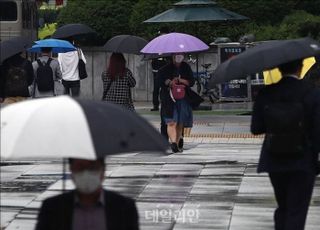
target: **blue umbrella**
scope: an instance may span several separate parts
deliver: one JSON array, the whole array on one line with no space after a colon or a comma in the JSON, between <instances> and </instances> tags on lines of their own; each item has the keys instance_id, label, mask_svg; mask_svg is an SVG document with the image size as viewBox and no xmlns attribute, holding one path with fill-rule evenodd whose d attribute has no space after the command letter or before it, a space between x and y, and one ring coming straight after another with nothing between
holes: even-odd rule
<instances>
[{"instance_id":1,"label":"blue umbrella","mask_svg":"<svg viewBox=\"0 0 320 230\"><path fill-rule=\"evenodd\" d=\"M55 53L63 53L73 51L77 50L76 49L70 42L64 40L54 39L45 39L43 40L35 41L36 44L34 45L29 49L27 50L30 52L41 52L41 48L47 47L52 48L52 52Z\"/></svg>"}]
</instances>

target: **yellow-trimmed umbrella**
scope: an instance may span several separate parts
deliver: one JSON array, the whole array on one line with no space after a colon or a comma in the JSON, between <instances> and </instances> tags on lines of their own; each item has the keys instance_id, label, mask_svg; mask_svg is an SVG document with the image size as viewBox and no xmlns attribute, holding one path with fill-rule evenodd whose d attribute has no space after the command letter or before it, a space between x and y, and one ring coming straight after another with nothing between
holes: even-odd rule
<instances>
[{"instance_id":1,"label":"yellow-trimmed umbrella","mask_svg":"<svg viewBox=\"0 0 320 230\"><path fill-rule=\"evenodd\" d=\"M264 80L265 85L268 85L276 83L282 78L281 74L278 68L273 68L275 69L268 70L263 72ZM307 72L313 65L316 61L314 57L310 57L303 60L303 68L301 74L301 78L303 78Z\"/></svg>"}]
</instances>

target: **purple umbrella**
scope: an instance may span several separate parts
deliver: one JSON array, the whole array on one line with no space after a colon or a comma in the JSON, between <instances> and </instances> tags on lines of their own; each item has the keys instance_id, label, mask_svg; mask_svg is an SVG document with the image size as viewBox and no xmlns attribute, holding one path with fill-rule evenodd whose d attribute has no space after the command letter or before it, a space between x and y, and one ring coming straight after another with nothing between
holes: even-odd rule
<instances>
[{"instance_id":1,"label":"purple umbrella","mask_svg":"<svg viewBox=\"0 0 320 230\"><path fill-rule=\"evenodd\" d=\"M209 47L203 42L199 39L193 36L187 34L181 33L169 33L155 38L146 45L141 51L141 53L151 54L178 53L186 53L203 51L209 49Z\"/></svg>"}]
</instances>

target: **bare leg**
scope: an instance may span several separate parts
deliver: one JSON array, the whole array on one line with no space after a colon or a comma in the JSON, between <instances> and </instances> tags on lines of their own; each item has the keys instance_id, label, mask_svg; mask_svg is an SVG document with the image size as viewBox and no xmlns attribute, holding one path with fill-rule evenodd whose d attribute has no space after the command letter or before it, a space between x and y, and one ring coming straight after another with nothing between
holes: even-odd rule
<instances>
[{"instance_id":1,"label":"bare leg","mask_svg":"<svg viewBox=\"0 0 320 230\"><path fill-rule=\"evenodd\" d=\"M169 138L172 144L173 143L178 143L176 142L177 138L177 123L173 122L171 122L167 124L167 131Z\"/></svg>"},{"instance_id":2,"label":"bare leg","mask_svg":"<svg viewBox=\"0 0 320 230\"><path fill-rule=\"evenodd\" d=\"M176 143L179 143L180 138L182 138L183 128L184 128L182 124L178 124L177 126L176 124L176 134L177 132L176 139Z\"/></svg>"}]
</instances>

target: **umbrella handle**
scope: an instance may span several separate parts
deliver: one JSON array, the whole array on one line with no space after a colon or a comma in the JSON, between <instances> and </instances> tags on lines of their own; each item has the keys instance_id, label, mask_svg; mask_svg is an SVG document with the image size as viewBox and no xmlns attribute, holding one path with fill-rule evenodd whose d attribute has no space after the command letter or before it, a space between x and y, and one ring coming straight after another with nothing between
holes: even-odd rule
<instances>
[{"instance_id":1,"label":"umbrella handle","mask_svg":"<svg viewBox=\"0 0 320 230\"><path fill-rule=\"evenodd\" d=\"M62 178L62 193L65 193L66 191L66 166L67 168L66 164L67 166L66 160L68 159L64 158L63 159L63 163L62 161L63 166L63 170L62 175L63 173Z\"/></svg>"}]
</instances>

